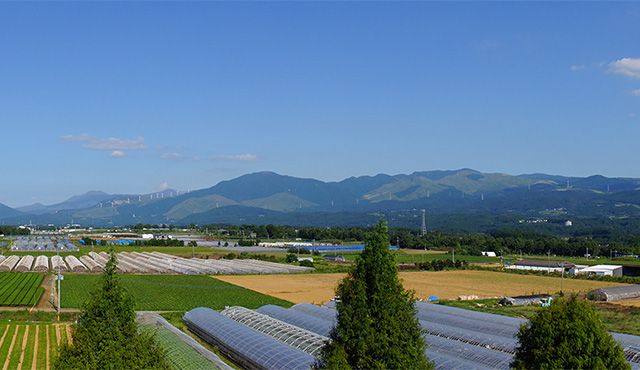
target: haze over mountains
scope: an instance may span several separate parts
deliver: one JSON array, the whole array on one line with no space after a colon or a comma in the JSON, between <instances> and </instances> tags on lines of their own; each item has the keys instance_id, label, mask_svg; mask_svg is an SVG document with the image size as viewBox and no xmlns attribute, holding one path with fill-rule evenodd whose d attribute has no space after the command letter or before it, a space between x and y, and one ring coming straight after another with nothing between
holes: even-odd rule
<instances>
[{"instance_id":1,"label":"haze over mountains","mask_svg":"<svg viewBox=\"0 0 640 370\"><path fill-rule=\"evenodd\" d=\"M6 224L49 224L64 225L72 223L95 226L147 224L275 223L305 226L367 224L389 213L395 217L403 214L412 219L403 225L416 225L416 217L423 208L429 214L516 215L524 217L626 217L640 215L640 179L626 178L608 178L598 175L585 178L534 174L515 176L497 173L483 173L469 169L448 171L428 171L409 174L352 177L339 182L327 182L311 179L303 179L266 172L248 174L229 181L223 181L209 188L183 193L172 190L147 195L121 194L116 195L95 191L72 197L64 202L48 206L37 204L13 209L0 204L0 220Z\"/></svg>"}]
</instances>

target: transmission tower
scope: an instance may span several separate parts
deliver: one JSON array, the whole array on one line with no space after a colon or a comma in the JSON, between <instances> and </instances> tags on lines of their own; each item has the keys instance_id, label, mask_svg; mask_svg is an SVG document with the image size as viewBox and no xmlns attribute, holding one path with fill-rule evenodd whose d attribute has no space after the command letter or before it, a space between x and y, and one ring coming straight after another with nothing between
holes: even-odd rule
<instances>
[{"instance_id":1,"label":"transmission tower","mask_svg":"<svg viewBox=\"0 0 640 370\"><path fill-rule=\"evenodd\" d=\"M425 209L423 209L421 210L422 214L422 219L421 236L427 235L426 234L426 222Z\"/></svg>"}]
</instances>

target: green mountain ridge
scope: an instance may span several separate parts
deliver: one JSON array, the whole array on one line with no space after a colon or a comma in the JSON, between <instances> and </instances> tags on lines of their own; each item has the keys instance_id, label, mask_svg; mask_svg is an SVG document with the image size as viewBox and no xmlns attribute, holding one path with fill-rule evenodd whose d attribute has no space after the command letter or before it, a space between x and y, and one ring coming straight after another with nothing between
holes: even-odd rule
<instances>
[{"instance_id":1,"label":"green mountain ridge","mask_svg":"<svg viewBox=\"0 0 640 370\"><path fill-rule=\"evenodd\" d=\"M333 214L342 214L345 220L368 220L369 216L353 216L358 215L375 215L406 210L417 214L421 208L432 214L467 214L520 215L528 217L632 217L640 214L639 179L627 178L608 178L598 175L582 178L537 174L516 176L500 173L483 173L470 169L449 171L426 171L409 174L352 177L338 182L325 182L313 179L304 179L267 172L252 173L219 183L211 187L175 196L173 191L165 191L162 196L146 197L134 195L111 195L111 200L103 204L95 203L90 199L102 199L109 195L99 192L91 192L75 198L69 204L94 204L82 209L60 209L55 212L38 215L23 213L10 209L3 214L0 206L0 219L7 224L24 224L31 221L40 224L65 224L73 222L91 225L123 225L140 223L184 223L190 220L214 224L222 219L250 219L260 221L301 219L310 220L315 216L332 220L340 218Z\"/></svg>"}]
</instances>

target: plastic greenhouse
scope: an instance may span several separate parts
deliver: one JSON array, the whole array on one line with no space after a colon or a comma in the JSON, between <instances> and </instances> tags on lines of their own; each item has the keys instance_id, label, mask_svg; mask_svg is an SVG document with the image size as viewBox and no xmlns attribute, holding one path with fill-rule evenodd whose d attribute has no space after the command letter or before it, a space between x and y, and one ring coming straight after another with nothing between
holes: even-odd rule
<instances>
[{"instance_id":1,"label":"plastic greenhouse","mask_svg":"<svg viewBox=\"0 0 640 370\"><path fill-rule=\"evenodd\" d=\"M629 286L619 286L603 288L599 288L591 291L587 294L587 298L592 300L603 301L617 301L629 299L633 299L640 298L640 285L633 285Z\"/></svg>"}]
</instances>

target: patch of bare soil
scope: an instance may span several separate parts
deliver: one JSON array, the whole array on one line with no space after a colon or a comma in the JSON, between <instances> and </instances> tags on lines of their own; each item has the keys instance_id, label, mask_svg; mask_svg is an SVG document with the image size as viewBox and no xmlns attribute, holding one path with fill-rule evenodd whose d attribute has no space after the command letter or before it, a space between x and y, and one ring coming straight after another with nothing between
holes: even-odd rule
<instances>
[{"instance_id":1,"label":"patch of bare soil","mask_svg":"<svg viewBox=\"0 0 640 370\"><path fill-rule=\"evenodd\" d=\"M456 271L422 272L399 272L405 288L415 291L416 299L426 299L434 295L442 299L456 299L462 295L470 295L474 294L480 297L493 297L538 294L546 293L551 294L559 292L561 287L561 278L526 275L487 271L465 270ZM346 274L287 274L285 275L258 275L244 276L238 275L214 276L218 279L295 303L305 302L319 304L325 303L335 296L335 287ZM615 283L581 280L564 279L564 293L587 292L595 288L620 285Z\"/></svg>"}]
</instances>

